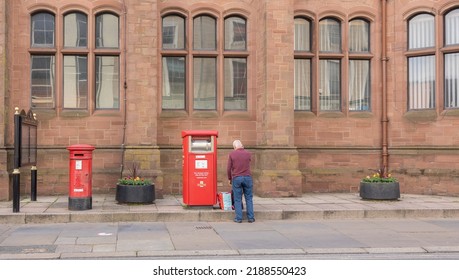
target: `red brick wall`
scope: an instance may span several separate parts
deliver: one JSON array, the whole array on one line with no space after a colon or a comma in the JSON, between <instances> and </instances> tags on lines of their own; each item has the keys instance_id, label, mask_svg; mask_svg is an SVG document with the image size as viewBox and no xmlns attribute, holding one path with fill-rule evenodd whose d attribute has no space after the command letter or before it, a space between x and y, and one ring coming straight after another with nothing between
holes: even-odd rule
<instances>
[{"instance_id":1,"label":"red brick wall","mask_svg":"<svg viewBox=\"0 0 459 280\"><path fill-rule=\"evenodd\" d=\"M7 12L5 2L5 0L0 0L0 200L5 199L9 197L9 168L7 162L8 157L5 148L5 143L6 121L5 117L8 113L8 109L5 105L5 101L7 100L8 87L7 72L7 62L5 58L7 57L7 49L6 45L7 39L7 27L6 16Z\"/></svg>"},{"instance_id":2,"label":"red brick wall","mask_svg":"<svg viewBox=\"0 0 459 280\"><path fill-rule=\"evenodd\" d=\"M407 43L407 19L416 12L424 11L435 14L439 25L441 14L455 5L450 1L387 1L387 33L388 67L387 71L388 117L388 131L389 169L401 182L401 191L408 193L443 194L459 194L459 188L457 182L458 130L453 128L458 124L458 112L450 111L446 115L441 106L441 79L437 76L437 108L430 112L413 113L407 111L407 59L405 55ZM354 2L328 1L310 1L302 6L301 1L296 1L298 10L308 4L307 11L315 16L320 17L331 14L346 18L362 12L372 18L372 52L374 56L372 63L372 114L349 114L325 116L310 114L295 114L295 145L303 148L300 153L300 169L303 174L303 191L347 191L357 187L360 178L368 168L377 168L381 166L381 145L382 141L381 108L381 47L381 5L383 1L366 1L359 5ZM361 154L367 151L374 155L370 158ZM438 29L437 34L442 31Z\"/></svg>"},{"instance_id":3,"label":"red brick wall","mask_svg":"<svg viewBox=\"0 0 459 280\"><path fill-rule=\"evenodd\" d=\"M361 178L381 167L382 157L382 27L382 1L298 0L211 0L174 1L138 0L85 1L80 3L69 0L26 0L21 1L7 1L6 9L0 10L0 59L7 58L0 70L1 134L0 146L12 147L12 113L8 108L20 107L26 109L30 107L29 55L30 35L29 13L38 7L48 9L61 16L64 9L76 8L84 10L90 16L101 7L108 7L120 14L121 30L121 76L126 78L126 90L121 80L121 110L107 111L93 111L83 114L67 112L61 108L36 112L39 120L39 194L67 193L68 183L68 155L67 146L75 144L94 144L93 187L95 192L111 192L123 166L125 174L129 161L141 162L144 173L156 179L158 194L181 193L181 130L218 129L218 190L228 190L226 175L226 159L233 140L239 138L254 154L253 168L257 194L267 196L285 196L298 195L302 192L356 192ZM215 112L166 112L161 110L161 39L161 15L173 11L179 11L190 17L206 11L216 16L220 25L226 15L235 13L248 18L248 83L249 95L247 112L227 112L220 108ZM427 10L438 18L456 2L447 0L397 1L387 0L387 93L389 170L400 180L402 192L459 195L458 175L459 113L451 110L446 113L441 109L442 99L437 97L437 108L427 113L415 114L407 111L406 21L414 12ZM321 17L332 16L342 19L343 24L356 17L364 17L371 22L371 89L372 95L371 112L357 113L344 110L338 113L308 112L293 112L293 19L295 15L308 15L316 26ZM2 148L0 155L0 199L5 199L9 193L6 161L12 159L12 155L6 156L6 149ZM343 62L347 57L347 36L343 33ZM126 115L126 135L122 134ZM345 76L347 65L343 63L342 70ZM6 24L5 10L10 15ZM344 101L348 90L343 89ZM5 5L6 1L0 0L0 6ZM316 60L312 66L318 68ZM126 13L122 7L126 3ZM28 175L23 175L25 183Z\"/></svg>"},{"instance_id":4,"label":"red brick wall","mask_svg":"<svg viewBox=\"0 0 459 280\"><path fill-rule=\"evenodd\" d=\"M390 74L388 75L390 132L389 137L389 142L391 149L391 168L397 171L402 182L401 187L403 191L410 193L435 194L459 194L459 187L457 173L459 166L458 156L459 132L456 128L459 123L457 110L445 111L442 107L442 77L437 74L436 103L436 108L428 112L419 113L407 111L407 59L404 53L407 45L407 20L416 13L421 12L431 13L435 16L437 29L435 34L442 34L441 27L442 23L441 19L444 12L456 5L455 1L390 1L388 7L388 43ZM442 53L437 51L437 63L438 69L443 69L441 62ZM441 49L442 43L437 41L437 47Z\"/></svg>"}]
</instances>

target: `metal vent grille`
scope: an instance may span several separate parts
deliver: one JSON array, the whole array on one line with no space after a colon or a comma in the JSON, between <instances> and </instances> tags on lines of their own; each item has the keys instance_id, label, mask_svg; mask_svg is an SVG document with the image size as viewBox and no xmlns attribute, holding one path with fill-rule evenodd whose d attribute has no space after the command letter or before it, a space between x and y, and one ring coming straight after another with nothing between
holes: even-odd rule
<instances>
[{"instance_id":1,"label":"metal vent grille","mask_svg":"<svg viewBox=\"0 0 459 280\"><path fill-rule=\"evenodd\" d=\"M196 226L195 228L200 230L201 229L212 229L212 226Z\"/></svg>"}]
</instances>

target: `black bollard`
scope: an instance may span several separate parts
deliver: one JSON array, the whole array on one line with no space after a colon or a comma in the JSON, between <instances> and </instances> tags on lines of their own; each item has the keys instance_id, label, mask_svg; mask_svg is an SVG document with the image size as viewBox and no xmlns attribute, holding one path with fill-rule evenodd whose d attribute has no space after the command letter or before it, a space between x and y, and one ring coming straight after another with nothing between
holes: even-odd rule
<instances>
[{"instance_id":1,"label":"black bollard","mask_svg":"<svg viewBox=\"0 0 459 280\"><path fill-rule=\"evenodd\" d=\"M18 213L20 210L20 173L19 169L14 169L13 174L13 211L14 213Z\"/></svg>"},{"instance_id":2,"label":"black bollard","mask_svg":"<svg viewBox=\"0 0 459 280\"><path fill-rule=\"evenodd\" d=\"M36 166L32 166L31 171L31 201L37 201L37 170Z\"/></svg>"}]
</instances>

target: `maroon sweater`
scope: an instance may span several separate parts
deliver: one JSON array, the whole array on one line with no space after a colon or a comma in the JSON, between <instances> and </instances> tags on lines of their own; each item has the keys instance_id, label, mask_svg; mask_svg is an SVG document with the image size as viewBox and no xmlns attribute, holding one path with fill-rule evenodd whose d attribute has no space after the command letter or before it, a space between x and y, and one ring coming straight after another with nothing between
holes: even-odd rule
<instances>
[{"instance_id":1,"label":"maroon sweater","mask_svg":"<svg viewBox=\"0 0 459 280\"><path fill-rule=\"evenodd\" d=\"M250 166L251 158L251 153L242 148L236 150L234 150L229 154L227 168L227 172L228 180L232 180L232 178L239 176L251 176Z\"/></svg>"}]
</instances>

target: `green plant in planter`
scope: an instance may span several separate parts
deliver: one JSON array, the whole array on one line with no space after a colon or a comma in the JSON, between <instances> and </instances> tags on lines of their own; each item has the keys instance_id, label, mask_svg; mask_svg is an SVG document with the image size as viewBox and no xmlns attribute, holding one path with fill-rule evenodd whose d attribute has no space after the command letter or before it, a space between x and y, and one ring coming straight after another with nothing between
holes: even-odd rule
<instances>
[{"instance_id":1,"label":"green plant in planter","mask_svg":"<svg viewBox=\"0 0 459 280\"><path fill-rule=\"evenodd\" d=\"M125 185L149 185L151 184L151 180L139 177L138 176L136 177L127 176L120 179L118 179L118 184Z\"/></svg>"},{"instance_id":2,"label":"green plant in planter","mask_svg":"<svg viewBox=\"0 0 459 280\"><path fill-rule=\"evenodd\" d=\"M361 182L370 183L389 183L398 182L396 178L394 177L389 173L384 172L384 169L379 169L371 176L367 176L361 180L363 181Z\"/></svg>"},{"instance_id":3,"label":"green plant in planter","mask_svg":"<svg viewBox=\"0 0 459 280\"><path fill-rule=\"evenodd\" d=\"M140 175L138 166L135 162L130 170L130 175L118 179L118 184L123 185L151 185L152 183L151 179L142 178Z\"/></svg>"},{"instance_id":4,"label":"green plant in planter","mask_svg":"<svg viewBox=\"0 0 459 280\"><path fill-rule=\"evenodd\" d=\"M153 203L155 199L155 186L150 179L142 178L139 172L138 165L134 163L131 168L129 176L118 179L116 190L116 200L120 203L140 203L144 204L149 203Z\"/></svg>"},{"instance_id":5,"label":"green plant in planter","mask_svg":"<svg viewBox=\"0 0 459 280\"><path fill-rule=\"evenodd\" d=\"M360 196L364 199L371 199L396 200L400 198L400 189L398 180L396 178L392 177L390 173L385 172L385 168L378 170L371 176L368 176L362 179L360 183Z\"/></svg>"}]
</instances>

